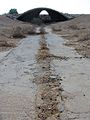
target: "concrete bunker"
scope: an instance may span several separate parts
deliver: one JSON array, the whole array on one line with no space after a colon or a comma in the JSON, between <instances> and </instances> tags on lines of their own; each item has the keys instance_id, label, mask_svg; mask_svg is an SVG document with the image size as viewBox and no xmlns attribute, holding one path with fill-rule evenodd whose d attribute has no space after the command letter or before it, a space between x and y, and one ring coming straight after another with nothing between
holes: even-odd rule
<instances>
[{"instance_id":1,"label":"concrete bunker","mask_svg":"<svg viewBox=\"0 0 90 120\"><path fill-rule=\"evenodd\" d=\"M31 10L30 10L20 15L17 19L25 22L29 22L35 24L48 24L57 22L64 21L68 20L68 18L63 14L55 10L48 8L36 8ZM47 14L39 14L42 13L44 11L46 11Z\"/></svg>"}]
</instances>

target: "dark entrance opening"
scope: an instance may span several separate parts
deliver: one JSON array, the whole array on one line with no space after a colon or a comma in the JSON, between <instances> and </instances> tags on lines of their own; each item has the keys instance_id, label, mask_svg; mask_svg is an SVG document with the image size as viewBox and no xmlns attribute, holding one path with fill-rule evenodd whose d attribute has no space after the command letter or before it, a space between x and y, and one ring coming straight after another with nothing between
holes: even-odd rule
<instances>
[{"instance_id":1,"label":"dark entrance opening","mask_svg":"<svg viewBox=\"0 0 90 120\"><path fill-rule=\"evenodd\" d=\"M57 22L64 21L68 20L68 18L63 14L55 10L48 8L37 8L30 10L20 15L17 19L25 22L29 22L35 24L40 24L38 25L43 24L48 24Z\"/></svg>"},{"instance_id":2,"label":"dark entrance opening","mask_svg":"<svg viewBox=\"0 0 90 120\"><path fill-rule=\"evenodd\" d=\"M40 12L39 16L42 21L42 23L45 23L46 24L51 22L51 17L47 11L45 10L44 10Z\"/></svg>"}]
</instances>

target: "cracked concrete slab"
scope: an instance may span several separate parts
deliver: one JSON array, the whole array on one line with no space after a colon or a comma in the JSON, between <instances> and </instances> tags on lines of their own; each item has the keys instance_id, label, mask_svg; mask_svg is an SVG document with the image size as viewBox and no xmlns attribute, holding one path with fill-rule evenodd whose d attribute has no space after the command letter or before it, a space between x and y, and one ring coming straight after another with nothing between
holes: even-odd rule
<instances>
[{"instance_id":1,"label":"cracked concrete slab","mask_svg":"<svg viewBox=\"0 0 90 120\"><path fill-rule=\"evenodd\" d=\"M59 120L57 119L66 120L90 120L90 73L89 75L90 67L90 60L86 58L84 58L75 51L74 48L71 48L64 45L65 41L64 39L63 39L59 36L51 32L50 28L45 28L46 32L48 32L47 34L39 35L28 36L28 37L23 39L21 43L18 47L12 49L11 52L6 52L0 53L0 108L0 120L55 120ZM65 59L68 58L70 59Z\"/></svg>"}]
</instances>

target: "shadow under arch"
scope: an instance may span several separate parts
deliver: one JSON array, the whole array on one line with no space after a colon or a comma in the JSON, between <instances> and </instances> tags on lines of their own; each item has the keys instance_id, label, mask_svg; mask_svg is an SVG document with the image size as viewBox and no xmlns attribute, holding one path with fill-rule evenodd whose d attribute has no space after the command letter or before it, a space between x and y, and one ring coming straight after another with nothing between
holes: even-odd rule
<instances>
[{"instance_id":1,"label":"shadow under arch","mask_svg":"<svg viewBox=\"0 0 90 120\"><path fill-rule=\"evenodd\" d=\"M55 10L48 8L36 8L32 9L28 11L27 11L20 15L17 19L21 21L28 22L35 24L40 24L45 23L45 24L58 22L63 21L69 20L69 18L68 18L63 14ZM43 15L42 17L43 19L40 18L40 14L42 11L46 11L49 15L47 17Z\"/></svg>"}]
</instances>

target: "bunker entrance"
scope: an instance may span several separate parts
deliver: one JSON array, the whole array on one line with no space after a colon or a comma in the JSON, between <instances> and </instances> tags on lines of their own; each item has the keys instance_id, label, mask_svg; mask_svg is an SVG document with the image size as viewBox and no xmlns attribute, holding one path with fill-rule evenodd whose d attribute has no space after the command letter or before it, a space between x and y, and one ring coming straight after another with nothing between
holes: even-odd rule
<instances>
[{"instance_id":1,"label":"bunker entrance","mask_svg":"<svg viewBox=\"0 0 90 120\"><path fill-rule=\"evenodd\" d=\"M28 22L39 25L44 24L48 24L57 22L64 21L68 20L68 18L63 14L59 12L49 8L37 8L30 10L20 15L17 19L25 22Z\"/></svg>"},{"instance_id":2,"label":"bunker entrance","mask_svg":"<svg viewBox=\"0 0 90 120\"><path fill-rule=\"evenodd\" d=\"M40 12L39 16L42 21L42 23L46 23L46 24L51 22L51 17L47 11L45 10L44 10Z\"/></svg>"}]
</instances>

